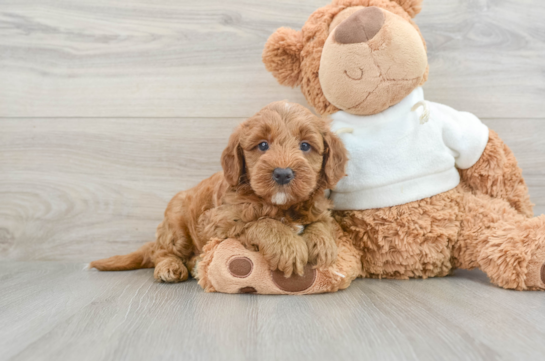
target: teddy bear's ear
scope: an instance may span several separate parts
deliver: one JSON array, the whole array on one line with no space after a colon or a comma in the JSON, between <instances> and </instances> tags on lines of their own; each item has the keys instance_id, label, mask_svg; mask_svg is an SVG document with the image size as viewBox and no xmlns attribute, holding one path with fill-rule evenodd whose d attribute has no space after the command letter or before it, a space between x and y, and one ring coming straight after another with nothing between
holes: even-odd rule
<instances>
[{"instance_id":1,"label":"teddy bear's ear","mask_svg":"<svg viewBox=\"0 0 545 361\"><path fill-rule=\"evenodd\" d=\"M413 18L418 14L419 14L422 9L422 1L424 0L390 0L398 4L408 13L411 18Z\"/></svg>"},{"instance_id":2,"label":"teddy bear's ear","mask_svg":"<svg viewBox=\"0 0 545 361\"><path fill-rule=\"evenodd\" d=\"M282 27L270 36L266 44L262 55L262 59L267 70L271 72L280 84L293 87L298 86L301 82L301 52L303 48L303 38L301 32L291 29Z\"/></svg>"}]
</instances>

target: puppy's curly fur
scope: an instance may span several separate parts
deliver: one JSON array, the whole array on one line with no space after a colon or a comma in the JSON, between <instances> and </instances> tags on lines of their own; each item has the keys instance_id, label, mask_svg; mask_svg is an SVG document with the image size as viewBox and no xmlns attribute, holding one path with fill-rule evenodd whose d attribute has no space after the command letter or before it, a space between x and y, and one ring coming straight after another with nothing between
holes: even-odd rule
<instances>
[{"instance_id":1,"label":"puppy's curly fur","mask_svg":"<svg viewBox=\"0 0 545 361\"><path fill-rule=\"evenodd\" d=\"M325 190L332 188L345 174L347 153L339 138L330 132L327 122L315 116L307 109L299 105L285 102L276 102L267 106L252 117L240 124L231 136L221 159L223 171L203 181L192 189L178 193L170 202L165 212L165 218L157 228L156 241L148 243L135 252L122 256L117 256L92 262L89 266L104 271L125 270L155 267L155 279L165 282L179 282L188 279L187 263L193 255L200 253L207 242L212 238L237 238L248 248L259 249L273 269L280 269L287 277L293 273L302 274L308 261L319 267L328 267L336 260L335 229L336 225L330 214L331 203L325 196ZM276 168L292 169L295 177L287 184L282 185L274 181L273 173ZM300 146L304 143L311 145L309 149ZM268 146L260 147L264 142Z\"/></svg>"}]
</instances>

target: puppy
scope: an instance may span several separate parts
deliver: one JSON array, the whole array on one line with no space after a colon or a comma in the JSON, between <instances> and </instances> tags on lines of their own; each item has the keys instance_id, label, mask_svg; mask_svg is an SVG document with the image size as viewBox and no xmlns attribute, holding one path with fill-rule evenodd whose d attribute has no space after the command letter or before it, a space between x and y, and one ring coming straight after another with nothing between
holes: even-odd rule
<instances>
[{"instance_id":1,"label":"puppy","mask_svg":"<svg viewBox=\"0 0 545 361\"><path fill-rule=\"evenodd\" d=\"M330 131L326 121L315 116L307 109L297 104L282 102L275 102L267 106L237 127L221 157L223 171L215 174L190 190L180 192L169 202L163 222L158 226L155 241L146 244L131 254L113 257L92 262L89 266L103 271L126 270L155 267L154 275L157 280L165 282L179 282L188 279L187 263L193 255L200 253L207 242L212 238L236 238L247 248L261 251L273 270L279 269L288 277L294 272L302 276L306 263L310 262L318 267L329 267L336 260L335 224L330 214L331 203L325 196L325 189L331 189L345 174L347 153L340 139Z\"/></svg>"}]
</instances>

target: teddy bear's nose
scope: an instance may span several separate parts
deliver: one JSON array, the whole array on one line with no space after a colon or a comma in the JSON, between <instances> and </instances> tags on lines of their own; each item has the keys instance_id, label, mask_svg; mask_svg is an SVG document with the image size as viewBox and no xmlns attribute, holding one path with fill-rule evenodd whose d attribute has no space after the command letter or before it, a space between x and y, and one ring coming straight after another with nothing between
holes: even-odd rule
<instances>
[{"instance_id":1,"label":"teddy bear's nose","mask_svg":"<svg viewBox=\"0 0 545 361\"><path fill-rule=\"evenodd\" d=\"M384 23L384 15L381 9L375 6L371 6L357 11L335 28L335 41L342 44L350 44L366 42L372 39L381 29Z\"/></svg>"}]
</instances>

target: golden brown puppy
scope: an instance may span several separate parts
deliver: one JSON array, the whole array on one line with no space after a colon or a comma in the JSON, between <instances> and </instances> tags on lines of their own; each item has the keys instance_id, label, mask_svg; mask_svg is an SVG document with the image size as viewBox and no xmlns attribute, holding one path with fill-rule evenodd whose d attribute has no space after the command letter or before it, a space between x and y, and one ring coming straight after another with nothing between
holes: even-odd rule
<instances>
[{"instance_id":1,"label":"golden brown puppy","mask_svg":"<svg viewBox=\"0 0 545 361\"><path fill-rule=\"evenodd\" d=\"M90 266L105 271L138 269L155 267L154 275L157 280L168 282L178 282L186 280L188 275L187 263L194 254L199 254L206 243L212 238L236 238L248 248L259 249L273 269L279 269L289 276L294 272L301 275L306 264L310 262L320 267L327 267L335 261L336 251L334 223L330 215L330 202L325 196L325 190L332 188L345 174L347 153L339 138L330 132L327 122L313 115L308 109L294 103L276 102L267 106L252 117L240 124L231 137L221 159L223 171L215 174L192 189L178 193L170 202L165 212L165 218L157 229L155 242L147 243L134 253L91 262Z\"/></svg>"}]
</instances>

